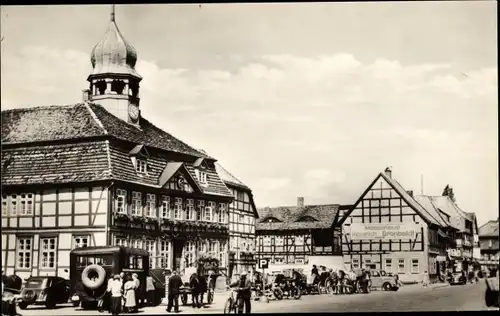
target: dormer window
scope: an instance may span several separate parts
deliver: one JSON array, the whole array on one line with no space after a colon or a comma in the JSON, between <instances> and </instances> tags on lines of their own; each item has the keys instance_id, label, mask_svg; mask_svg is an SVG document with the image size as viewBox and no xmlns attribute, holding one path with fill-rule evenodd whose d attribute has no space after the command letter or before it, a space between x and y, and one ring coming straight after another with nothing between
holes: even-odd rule
<instances>
[{"instance_id":1,"label":"dormer window","mask_svg":"<svg viewBox=\"0 0 500 316\"><path fill-rule=\"evenodd\" d=\"M201 184L207 184L207 176L206 172L202 170L196 169L195 172L197 179Z\"/></svg>"},{"instance_id":2,"label":"dormer window","mask_svg":"<svg viewBox=\"0 0 500 316\"><path fill-rule=\"evenodd\" d=\"M147 173L147 161L146 159L142 159L138 158L136 161L136 171L139 173L143 173L143 174Z\"/></svg>"}]
</instances>

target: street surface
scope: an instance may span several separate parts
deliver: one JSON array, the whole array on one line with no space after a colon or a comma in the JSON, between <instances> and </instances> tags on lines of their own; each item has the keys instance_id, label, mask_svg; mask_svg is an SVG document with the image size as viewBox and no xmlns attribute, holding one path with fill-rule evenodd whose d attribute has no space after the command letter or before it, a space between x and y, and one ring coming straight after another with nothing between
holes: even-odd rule
<instances>
[{"instance_id":1,"label":"street surface","mask_svg":"<svg viewBox=\"0 0 500 316\"><path fill-rule=\"evenodd\" d=\"M396 292L374 291L368 294L342 295L313 295L303 296L300 300L286 299L279 301L272 300L268 303L261 301L252 302L252 313L324 312L378 312L391 311L396 312L401 311L478 311L487 310L498 311L498 308L487 308L484 299L486 286L483 279L477 284L473 284L425 288L420 285L405 286ZM54 315L58 314L71 315L109 315L108 312L100 313L62 305L55 310L48 310L43 307L37 307L33 306L19 313L27 316ZM200 309L194 309L189 306L180 306L180 314L189 313L201 314L210 313L223 313L224 304L229 294L223 293L217 293L213 304ZM143 313L152 314L166 314L166 306L143 308Z\"/></svg>"}]
</instances>

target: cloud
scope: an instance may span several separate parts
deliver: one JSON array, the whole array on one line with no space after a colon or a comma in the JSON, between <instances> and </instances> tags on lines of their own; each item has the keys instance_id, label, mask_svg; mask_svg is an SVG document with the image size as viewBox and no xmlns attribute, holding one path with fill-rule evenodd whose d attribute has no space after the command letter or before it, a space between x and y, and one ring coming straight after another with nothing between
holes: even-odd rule
<instances>
[{"instance_id":1,"label":"cloud","mask_svg":"<svg viewBox=\"0 0 500 316\"><path fill-rule=\"evenodd\" d=\"M426 63L407 65L395 60L379 58L370 63L363 63L350 53L318 56L264 55L245 60L243 56L227 56L238 59L238 66L231 69L162 68L155 60L140 60L136 68L144 79L141 83L141 112L155 124L196 147L202 147L218 159L242 167L230 171L252 184L257 203L268 205L294 204L296 196L310 196L311 201L325 201L325 197L335 197L335 203L348 203L366 188L366 179L392 164L399 175L406 175L410 187L422 172L434 173L453 181L456 190L466 192L472 182L479 186L472 197L462 197L463 207L472 211L485 200L492 200L484 194L497 187L496 175L498 73L496 67L471 70L463 74L457 65ZM88 86L86 79L90 70L89 54L73 50L59 50L38 46L28 46L18 52L5 49L2 60L2 109L22 106L75 103L81 100L81 90ZM474 166L491 172L478 172L463 166ZM436 185L436 195L443 188ZM460 177L452 174L460 169Z\"/></svg>"}]
</instances>

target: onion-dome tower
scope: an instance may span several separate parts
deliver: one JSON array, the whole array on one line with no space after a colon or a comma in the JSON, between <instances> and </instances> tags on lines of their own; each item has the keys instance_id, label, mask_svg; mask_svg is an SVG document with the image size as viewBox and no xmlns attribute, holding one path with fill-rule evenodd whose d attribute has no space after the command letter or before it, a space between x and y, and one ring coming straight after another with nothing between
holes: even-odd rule
<instances>
[{"instance_id":1,"label":"onion-dome tower","mask_svg":"<svg viewBox=\"0 0 500 316\"><path fill-rule=\"evenodd\" d=\"M91 55L91 62L93 69L92 73L87 77L90 85L89 99L95 103L100 104L111 113L121 119L127 122L138 125L140 117L139 102L139 83L142 79L135 69L135 65L137 60L137 53L133 46L128 43L119 30L115 22L115 8L113 4L112 7L110 21L108 29L103 38L93 49Z\"/></svg>"}]
</instances>

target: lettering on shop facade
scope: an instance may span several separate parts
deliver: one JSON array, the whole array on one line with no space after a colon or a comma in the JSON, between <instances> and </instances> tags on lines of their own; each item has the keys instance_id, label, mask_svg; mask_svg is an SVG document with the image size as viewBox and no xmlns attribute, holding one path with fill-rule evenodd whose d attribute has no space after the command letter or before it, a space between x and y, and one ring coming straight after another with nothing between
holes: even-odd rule
<instances>
[{"instance_id":1,"label":"lettering on shop facade","mask_svg":"<svg viewBox=\"0 0 500 316\"><path fill-rule=\"evenodd\" d=\"M372 224L353 223L351 226L351 230L350 234L352 240L379 240L412 239L416 238L417 234L421 232L421 226L414 224Z\"/></svg>"}]
</instances>

